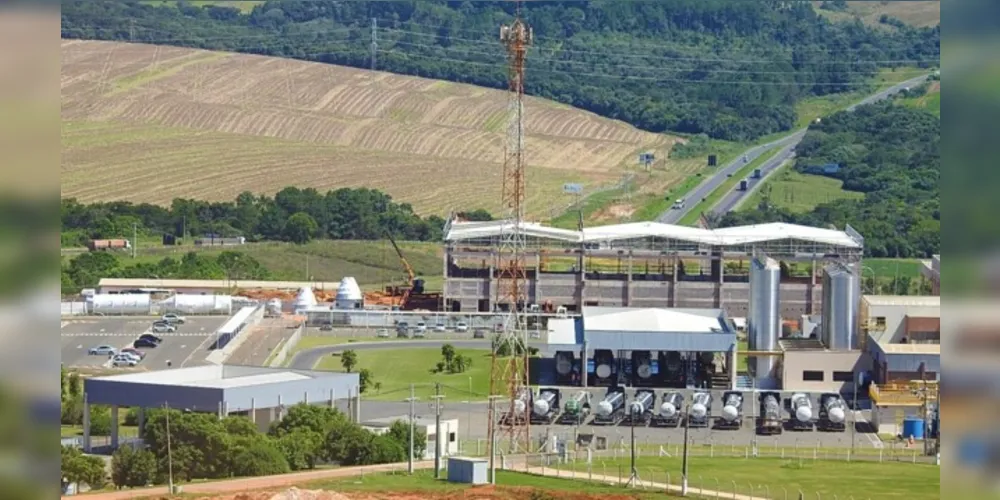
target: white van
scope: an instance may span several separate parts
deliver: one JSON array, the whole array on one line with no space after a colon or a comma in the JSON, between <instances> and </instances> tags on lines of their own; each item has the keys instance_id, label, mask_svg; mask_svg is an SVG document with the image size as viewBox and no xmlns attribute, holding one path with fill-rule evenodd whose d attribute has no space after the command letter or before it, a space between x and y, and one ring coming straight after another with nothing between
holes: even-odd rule
<instances>
[{"instance_id":1,"label":"white van","mask_svg":"<svg viewBox=\"0 0 1000 500\"><path fill-rule=\"evenodd\" d=\"M683 208L685 204L685 200L683 198L675 201L672 207L672 209L681 209Z\"/></svg>"}]
</instances>

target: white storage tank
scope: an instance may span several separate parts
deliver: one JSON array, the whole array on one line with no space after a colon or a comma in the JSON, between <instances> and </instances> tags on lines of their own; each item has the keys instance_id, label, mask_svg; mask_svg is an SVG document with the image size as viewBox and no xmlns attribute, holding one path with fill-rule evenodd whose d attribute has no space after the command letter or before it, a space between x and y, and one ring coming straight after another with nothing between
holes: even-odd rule
<instances>
[{"instance_id":1,"label":"white storage tank","mask_svg":"<svg viewBox=\"0 0 1000 500\"><path fill-rule=\"evenodd\" d=\"M299 291L294 303L294 309L297 311L313 307L317 305L317 301L311 288L307 287L302 287Z\"/></svg>"},{"instance_id":2,"label":"white storage tank","mask_svg":"<svg viewBox=\"0 0 1000 500\"><path fill-rule=\"evenodd\" d=\"M177 294L159 303L164 312L171 312L185 314L196 314L231 315L233 307L233 301L231 296L223 295L201 295Z\"/></svg>"},{"instance_id":3,"label":"white storage tank","mask_svg":"<svg viewBox=\"0 0 1000 500\"><path fill-rule=\"evenodd\" d=\"M336 309L363 309L363 295L357 281L352 277L345 277L340 282L336 296L335 305Z\"/></svg>"},{"instance_id":4,"label":"white storage tank","mask_svg":"<svg viewBox=\"0 0 1000 500\"><path fill-rule=\"evenodd\" d=\"M151 296L147 294L95 294L87 298L88 310L90 314L111 315L151 315Z\"/></svg>"}]
</instances>

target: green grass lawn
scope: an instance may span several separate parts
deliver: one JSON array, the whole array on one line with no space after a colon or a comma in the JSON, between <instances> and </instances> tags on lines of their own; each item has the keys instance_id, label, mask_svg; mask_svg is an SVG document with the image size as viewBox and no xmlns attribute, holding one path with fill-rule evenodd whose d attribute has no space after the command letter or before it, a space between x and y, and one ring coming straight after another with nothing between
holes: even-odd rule
<instances>
[{"instance_id":1,"label":"green grass lawn","mask_svg":"<svg viewBox=\"0 0 1000 500\"><path fill-rule=\"evenodd\" d=\"M795 106L797 118L796 123L796 128L806 127L817 118L821 118L842 110L850 106L863 99L863 98L871 92L849 92L851 93L835 94L823 96L805 98L798 101Z\"/></svg>"},{"instance_id":2,"label":"green grass lawn","mask_svg":"<svg viewBox=\"0 0 1000 500\"><path fill-rule=\"evenodd\" d=\"M699 219L702 212L708 210L721 200L739 181L751 173L754 169L759 167L775 155L780 151L780 147L775 146L763 153L754 160L741 168L707 196L704 201L698 201L689 211L685 216L678 221L677 225L685 225L692 226L696 224Z\"/></svg>"},{"instance_id":3,"label":"green grass lawn","mask_svg":"<svg viewBox=\"0 0 1000 500\"><path fill-rule=\"evenodd\" d=\"M741 206L739 210L754 210L766 195L772 205L799 213L809 212L819 204L846 198L859 199L863 197L863 193L842 190L842 181L824 176L799 173L793 169L786 166L781 168L767 176L764 183L753 192Z\"/></svg>"},{"instance_id":4,"label":"green grass lawn","mask_svg":"<svg viewBox=\"0 0 1000 500\"><path fill-rule=\"evenodd\" d=\"M442 384L441 392L445 397L445 401L456 401L469 400L470 376L471 378L472 400L485 400L489 392L491 365L491 355L487 349L456 349L456 353L470 357L473 365L465 372L459 374L433 373L437 362L442 360L440 348L417 348L413 349L357 350L358 364L354 371L367 368L372 372L375 380L381 384L380 390L371 394L368 399L398 401L409 397L410 384L415 384L415 396L426 402L434 393L434 383ZM331 355L320 360L314 368L318 370L343 371L340 357Z\"/></svg>"},{"instance_id":5,"label":"green grass lawn","mask_svg":"<svg viewBox=\"0 0 1000 500\"><path fill-rule=\"evenodd\" d=\"M869 277L874 273L878 280L891 279L897 276L915 278L921 276L921 261L927 259L904 259L882 258L864 258L862 265L872 270L864 270L865 277Z\"/></svg>"},{"instance_id":6,"label":"green grass lawn","mask_svg":"<svg viewBox=\"0 0 1000 500\"><path fill-rule=\"evenodd\" d=\"M940 89L940 82L931 82L928 88L928 92L922 96L903 99L899 100L903 105L926 110L940 117L941 94Z\"/></svg>"},{"instance_id":7,"label":"green grass lawn","mask_svg":"<svg viewBox=\"0 0 1000 500\"><path fill-rule=\"evenodd\" d=\"M800 489L807 498L837 498L930 500L940 498L940 468L932 465L892 462L862 462L797 460L762 458L757 459L689 457L689 479L695 482L694 486L716 489L716 479L722 492L733 492L733 481L739 493L749 494L752 483L755 495L765 493L765 484L771 495L767 498L782 498L782 487L787 488L790 498L795 498ZM667 472L671 475L671 483L678 484L682 463L681 457L638 457L636 462L643 479L665 482ZM609 474L616 474L619 466L628 472L629 460L597 460L591 470L598 475L605 466ZM579 463L566 467L586 471L587 464Z\"/></svg>"}]
</instances>

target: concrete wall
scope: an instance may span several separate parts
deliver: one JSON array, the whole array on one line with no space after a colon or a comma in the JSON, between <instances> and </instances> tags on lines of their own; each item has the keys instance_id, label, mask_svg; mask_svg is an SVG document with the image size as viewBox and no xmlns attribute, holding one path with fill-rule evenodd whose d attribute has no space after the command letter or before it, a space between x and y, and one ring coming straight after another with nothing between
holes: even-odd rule
<instances>
[{"instance_id":1,"label":"concrete wall","mask_svg":"<svg viewBox=\"0 0 1000 500\"><path fill-rule=\"evenodd\" d=\"M279 367L283 366L288 356L288 353L292 351L300 340L304 330L304 325L300 325L297 329L279 348L271 360L268 366L273 367Z\"/></svg>"},{"instance_id":2,"label":"concrete wall","mask_svg":"<svg viewBox=\"0 0 1000 500\"><path fill-rule=\"evenodd\" d=\"M827 392L840 392L847 393L853 391L853 384L858 372L871 370L871 359L868 354L861 351L839 351L811 350L809 351L786 351L782 363L782 389L788 391ZM804 371L817 371L823 373L823 381L804 381ZM834 380L834 372L838 372L838 376L843 376L848 380L842 381Z\"/></svg>"},{"instance_id":3,"label":"concrete wall","mask_svg":"<svg viewBox=\"0 0 1000 500\"><path fill-rule=\"evenodd\" d=\"M884 330L873 329L868 332L876 340L883 343L899 343L906 334L905 317L910 316L916 318L940 318L940 307L924 307L900 305L872 305L862 298L860 316L869 320L874 324L878 322L878 318L884 318L885 322Z\"/></svg>"}]
</instances>

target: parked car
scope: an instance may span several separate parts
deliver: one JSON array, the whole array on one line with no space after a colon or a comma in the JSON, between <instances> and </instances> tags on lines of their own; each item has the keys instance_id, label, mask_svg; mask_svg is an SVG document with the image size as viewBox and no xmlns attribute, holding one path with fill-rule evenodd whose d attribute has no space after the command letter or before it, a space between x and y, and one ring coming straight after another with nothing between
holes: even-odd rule
<instances>
[{"instance_id":1,"label":"parked car","mask_svg":"<svg viewBox=\"0 0 1000 500\"><path fill-rule=\"evenodd\" d=\"M324 324L318 329L321 331L332 331L333 329L332 325L330 324Z\"/></svg>"},{"instance_id":2,"label":"parked car","mask_svg":"<svg viewBox=\"0 0 1000 500\"><path fill-rule=\"evenodd\" d=\"M384 328L377 330L377 338L388 338L390 337L390 333L388 329Z\"/></svg>"},{"instance_id":3,"label":"parked car","mask_svg":"<svg viewBox=\"0 0 1000 500\"><path fill-rule=\"evenodd\" d=\"M133 342L133 347L136 348L144 347L151 348L156 348L159 344L151 339L143 337L140 337Z\"/></svg>"},{"instance_id":4,"label":"parked car","mask_svg":"<svg viewBox=\"0 0 1000 500\"><path fill-rule=\"evenodd\" d=\"M159 333L171 333L176 332L177 328L174 325L166 323L154 323L151 329L152 332Z\"/></svg>"},{"instance_id":5,"label":"parked car","mask_svg":"<svg viewBox=\"0 0 1000 500\"><path fill-rule=\"evenodd\" d=\"M446 332L447 329L445 324L439 323L434 326L434 331L439 332Z\"/></svg>"},{"instance_id":6,"label":"parked car","mask_svg":"<svg viewBox=\"0 0 1000 500\"><path fill-rule=\"evenodd\" d=\"M413 337L414 338L425 338L425 331L419 330L418 330L414 332Z\"/></svg>"},{"instance_id":7,"label":"parked car","mask_svg":"<svg viewBox=\"0 0 1000 500\"><path fill-rule=\"evenodd\" d=\"M126 355L118 354L120 355L115 355L112 359L112 365L116 367L126 366L133 367L137 365L138 361L131 357Z\"/></svg>"},{"instance_id":8,"label":"parked car","mask_svg":"<svg viewBox=\"0 0 1000 500\"><path fill-rule=\"evenodd\" d=\"M107 345L101 345L99 346L93 347L88 350L88 355L113 355L117 354L117 350L113 346Z\"/></svg>"},{"instance_id":9,"label":"parked car","mask_svg":"<svg viewBox=\"0 0 1000 500\"><path fill-rule=\"evenodd\" d=\"M484 330L480 329L476 329L474 332L473 338L478 339L483 339L485 338L485 334Z\"/></svg>"},{"instance_id":10,"label":"parked car","mask_svg":"<svg viewBox=\"0 0 1000 500\"><path fill-rule=\"evenodd\" d=\"M181 324L185 323L186 319L185 317L178 315L174 313L167 313L162 316L161 319L166 322L176 324Z\"/></svg>"},{"instance_id":11,"label":"parked car","mask_svg":"<svg viewBox=\"0 0 1000 500\"><path fill-rule=\"evenodd\" d=\"M150 333L145 333L141 335L140 334L139 339L143 339L148 340L156 344L160 344L163 340L162 338L157 336Z\"/></svg>"},{"instance_id":12,"label":"parked car","mask_svg":"<svg viewBox=\"0 0 1000 500\"><path fill-rule=\"evenodd\" d=\"M416 325L415 329L417 333L422 333L426 332L427 328L426 324L423 322L418 322Z\"/></svg>"},{"instance_id":13,"label":"parked car","mask_svg":"<svg viewBox=\"0 0 1000 500\"><path fill-rule=\"evenodd\" d=\"M468 324L464 322L458 322L455 328L456 333L457 332L467 332L469 328Z\"/></svg>"},{"instance_id":14,"label":"parked car","mask_svg":"<svg viewBox=\"0 0 1000 500\"><path fill-rule=\"evenodd\" d=\"M137 363L141 362L142 358L139 355L129 351L122 350L118 355L119 356L128 357L128 358L133 360Z\"/></svg>"},{"instance_id":15,"label":"parked car","mask_svg":"<svg viewBox=\"0 0 1000 500\"><path fill-rule=\"evenodd\" d=\"M145 357L146 353L133 347L127 347L122 349L121 348L121 353L132 354L139 357L140 360Z\"/></svg>"}]
</instances>

